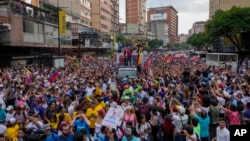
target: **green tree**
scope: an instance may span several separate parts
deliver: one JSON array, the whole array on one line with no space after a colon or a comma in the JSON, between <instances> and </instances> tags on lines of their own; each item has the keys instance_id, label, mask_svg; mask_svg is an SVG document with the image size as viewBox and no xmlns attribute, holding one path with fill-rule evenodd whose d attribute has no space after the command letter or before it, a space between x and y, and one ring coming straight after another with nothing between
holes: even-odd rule
<instances>
[{"instance_id":1,"label":"green tree","mask_svg":"<svg viewBox=\"0 0 250 141\"><path fill-rule=\"evenodd\" d=\"M117 38L116 36L118 43L119 41L122 42L127 42L129 40L123 35L117 35Z\"/></svg>"},{"instance_id":2,"label":"green tree","mask_svg":"<svg viewBox=\"0 0 250 141\"><path fill-rule=\"evenodd\" d=\"M207 50L209 50L209 48L213 41L214 43L215 39L216 38L212 38L212 36L210 36L205 32L201 32L197 34L194 34L190 37L188 38L187 43L187 44L191 45L197 49L198 50L203 50L205 48Z\"/></svg>"},{"instance_id":3,"label":"green tree","mask_svg":"<svg viewBox=\"0 0 250 141\"><path fill-rule=\"evenodd\" d=\"M155 49L158 48L163 45L163 41L158 39L151 39L153 40L149 40L148 43L148 44L151 49Z\"/></svg>"},{"instance_id":4,"label":"green tree","mask_svg":"<svg viewBox=\"0 0 250 141\"><path fill-rule=\"evenodd\" d=\"M212 19L207 22L206 26L206 30L208 34L208 36L213 37L218 39L220 37L225 37L229 39L237 48L240 53L242 49L241 40L241 38L239 33L246 31L250 29L250 9L249 7L245 8L233 7L230 10L226 11L218 10L212 18Z\"/></svg>"}]
</instances>

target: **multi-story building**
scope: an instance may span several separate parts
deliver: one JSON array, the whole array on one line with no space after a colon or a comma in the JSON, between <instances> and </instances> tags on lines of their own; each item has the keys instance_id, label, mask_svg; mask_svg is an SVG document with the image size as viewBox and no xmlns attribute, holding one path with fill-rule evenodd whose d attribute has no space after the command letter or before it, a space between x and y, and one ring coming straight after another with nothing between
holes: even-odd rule
<instances>
[{"instance_id":1,"label":"multi-story building","mask_svg":"<svg viewBox=\"0 0 250 141\"><path fill-rule=\"evenodd\" d=\"M149 32L153 32L154 33L156 38L163 41L163 45L166 45L169 41L169 35L168 37L169 32L169 28L166 22L162 20L155 20L157 21L152 21L147 23L147 29Z\"/></svg>"},{"instance_id":2,"label":"multi-story building","mask_svg":"<svg viewBox=\"0 0 250 141\"><path fill-rule=\"evenodd\" d=\"M116 33L119 29L119 0L111 0L112 5L111 8L111 16L112 30L114 30Z\"/></svg>"},{"instance_id":3,"label":"multi-story building","mask_svg":"<svg viewBox=\"0 0 250 141\"><path fill-rule=\"evenodd\" d=\"M112 5L111 0L92 0L92 7L95 7L93 8L92 9L92 28L96 29L96 30L101 32L103 33L107 33L109 34L111 29L112 23L111 25L111 20L112 16L111 15L112 11L111 9Z\"/></svg>"},{"instance_id":4,"label":"multi-story building","mask_svg":"<svg viewBox=\"0 0 250 141\"><path fill-rule=\"evenodd\" d=\"M187 40L189 36L187 35L189 34L181 34L179 35L180 43L186 43Z\"/></svg>"},{"instance_id":5,"label":"multi-story building","mask_svg":"<svg viewBox=\"0 0 250 141\"><path fill-rule=\"evenodd\" d=\"M210 0L209 3L209 17L211 18L213 16L217 9L218 10L225 10L223 11L231 9L233 6L242 7L250 7L250 0Z\"/></svg>"},{"instance_id":6,"label":"multi-story building","mask_svg":"<svg viewBox=\"0 0 250 141\"><path fill-rule=\"evenodd\" d=\"M176 9L172 6L167 6L163 7L149 8L148 12L147 13L147 22L158 21L162 21L166 23L169 29L168 32L169 39L169 43L175 43L179 42L178 35L178 17L177 13L178 13Z\"/></svg>"},{"instance_id":7,"label":"multi-story building","mask_svg":"<svg viewBox=\"0 0 250 141\"><path fill-rule=\"evenodd\" d=\"M23 62L30 63L38 63L51 62L45 59L51 58L52 55L62 55L70 53L76 54L80 54L83 49L85 53L89 51L98 52L105 50L104 48L96 48L97 46L93 47L79 48L72 45L72 39L76 38L77 42L76 44L78 45L78 36L79 32L83 29L91 29L91 13L85 11L90 11L90 5L91 0L57 0L15 0L11 1L7 0L5 1L0 1L0 44L1 48L0 57L0 65L9 65L18 60ZM58 10L66 11L66 14L61 14L61 19L59 21ZM61 23L62 31L58 30L59 23Z\"/></svg>"},{"instance_id":8,"label":"multi-story building","mask_svg":"<svg viewBox=\"0 0 250 141\"><path fill-rule=\"evenodd\" d=\"M138 29L138 33L134 33L140 35L141 38L146 37L146 0L126 0L126 23L131 25L134 26L137 24ZM134 36L133 34L132 36Z\"/></svg>"},{"instance_id":9,"label":"multi-story building","mask_svg":"<svg viewBox=\"0 0 250 141\"><path fill-rule=\"evenodd\" d=\"M205 26L206 22L204 21L198 21L200 22L195 22L192 27L189 31L189 36L194 35L192 34L197 34L201 32L205 32Z\"/></svg>"}]
</instances>

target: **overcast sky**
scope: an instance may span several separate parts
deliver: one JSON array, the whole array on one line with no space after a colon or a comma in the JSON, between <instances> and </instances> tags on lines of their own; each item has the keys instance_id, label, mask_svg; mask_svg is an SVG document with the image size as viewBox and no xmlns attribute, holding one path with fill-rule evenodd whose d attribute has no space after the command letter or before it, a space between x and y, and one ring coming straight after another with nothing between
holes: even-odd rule
<instances>
[{"instance_id":1,"label":"overcast sky","mask_svg":"<svg viewBox=\"0 0 250 141\"><path fill-rule=\"evenodd\" d=\"M199 21L205 21L208 19L209 11L209 0L147 0L147 8L150 8L163 6L167 6L171 5L172 6L178 11L179 23L178 28L179 26L179 32L177 33L181 34L182 33L187 34L189 29L191 28L194 22ZM127 0L120 0L120 22L125 22L125 1Z\"/></svg>"}]
</instances>

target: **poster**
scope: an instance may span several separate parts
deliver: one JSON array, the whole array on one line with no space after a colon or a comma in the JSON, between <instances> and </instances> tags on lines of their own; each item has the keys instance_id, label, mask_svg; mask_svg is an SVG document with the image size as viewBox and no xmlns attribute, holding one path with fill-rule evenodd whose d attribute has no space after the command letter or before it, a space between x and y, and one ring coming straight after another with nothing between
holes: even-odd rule
<instances>
[{"instance_id":1,"label":"poster","mask_svg":"<svg viewBox=\"0 0 250 141\"><path fill-rule=\"evenodd\" d=\"M109 109L106 115L103 120L102 125L109 127L116 128L119 122L123 117L124 111L122 109L110 108Z\"/></svg>"}]
</instances>

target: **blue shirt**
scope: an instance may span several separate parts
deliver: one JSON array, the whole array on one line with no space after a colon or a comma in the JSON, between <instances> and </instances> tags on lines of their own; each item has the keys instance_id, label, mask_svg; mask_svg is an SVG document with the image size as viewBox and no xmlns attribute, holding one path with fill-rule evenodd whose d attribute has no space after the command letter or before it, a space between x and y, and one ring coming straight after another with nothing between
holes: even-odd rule
<instances>
[{"instance_id":1,"label":"blue shirt","mask_svg":"<svg viewBox=\"0 0 250 141\"><path fill-rule=\"evenodd\" d=\"M51 133L49 137L46 137L48 138L44 141L58 141L58 135L54 133Z\"/></svg>"},{"instance_id":2,"label":"blue shirt","mask_svg":"<svg viewBox=\"0 0 250 141\"><path fill-rule=\"evenodd\" d=\"M4 109L0 109L0 121L2 122L6 120L6 111Z\"/></svg>"},{"instance_id":3,"label":"blue shirt","mask_svg":"<svg viewBox=\"0 0 250 141\"><path fill-rule=\"evenodd\" d=\"M122 140L120 141L140 141L137 137L133 136L134 137L130 140L127 139L126 136L123 136Z\"/></svg>"},{"instance_id":4,"label":"blue shirt","mask_svg":"<svg viewBox=\"0 0 250 141\"><path fill-rule=\"evenodd\" d=\"M195 113L195 117L199 120L200 128L200 137L208 137L209 135L209 129L210 119L208 115L205 119L204 119L199 116L196 114Z\"/></svg>"},{"instance_id":5,"label":"blue shirt","mask_svg":"<svg viewBox=\"0 0 250 141\"><path fill-rule=\"evenodd\" d=\"M81 120L77 119L76 121L75 119L74 126L76 126L76 130L78 133L81 129L85 129L87 133L87 135L86 133L87 137L90 137L89 128L89 127L85 121L86 120Z\"/></svg>"},{"instance_id":6,"label":"blue shirt","mask_svg":"<svg viewBox=\"0 0 250 141\"><path fill-rule=\"evenodd\" d=\"M41 119L45 118L44 117L44 114L45 110L43 106L41 105L34 107L34 111L38 114Z\"/></svg>"},{"instance_id":7,"label":"blue shirt","mask_svg":"<svg viewBox=\"0 0 250 141\"><path fill-rule=\"evenodd\" d=\"M74 141L74 135L70 133L66 138L61 135L58 137L58 141Z\"/></svg>"}]
</instances>

